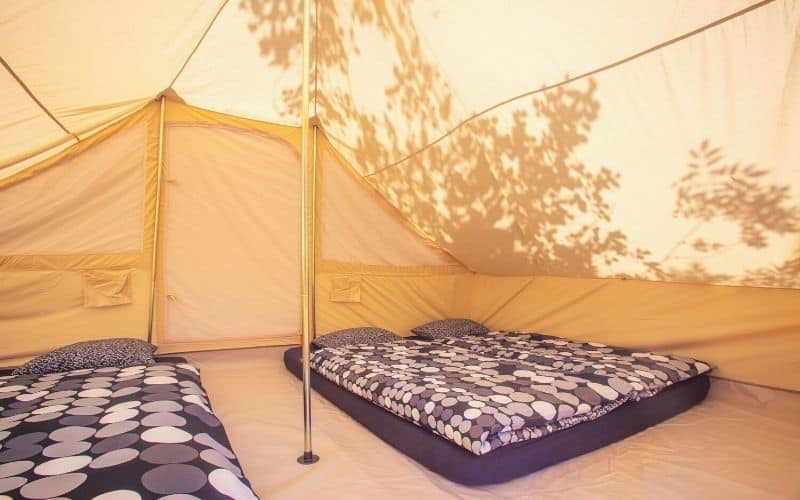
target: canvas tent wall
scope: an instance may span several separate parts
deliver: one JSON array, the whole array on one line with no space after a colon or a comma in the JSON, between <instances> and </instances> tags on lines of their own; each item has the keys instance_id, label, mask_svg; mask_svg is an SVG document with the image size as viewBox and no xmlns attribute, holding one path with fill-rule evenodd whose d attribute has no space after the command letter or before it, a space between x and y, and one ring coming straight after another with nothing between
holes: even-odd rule
<instances>
[{"instance_id":1,"label":"canvas tent wall","mask_svg":"<svg viewBox=\"0 0 800 500\"><path fill-rule=\"evenodd\" d=\"M313 108L322 126L317 131L316 317L318 333L371 323L406 334L412 325L446 316L469 316L495 328L535 329L559 335L686 354L711 361L725 378L800 390L800 146L800 5L791 1L629 2L338 2L314 1ZM68 342L110 336L147 338L157 197L159 215L154 338L163 351L297 343L300 328L299 3L293 2L11 2L0 7L0 322L3 365ZM159 142L165 153L160 188L157 179ZM161 95L165 95L163 143L159 140Z\"/></svg>"}]
</instances>

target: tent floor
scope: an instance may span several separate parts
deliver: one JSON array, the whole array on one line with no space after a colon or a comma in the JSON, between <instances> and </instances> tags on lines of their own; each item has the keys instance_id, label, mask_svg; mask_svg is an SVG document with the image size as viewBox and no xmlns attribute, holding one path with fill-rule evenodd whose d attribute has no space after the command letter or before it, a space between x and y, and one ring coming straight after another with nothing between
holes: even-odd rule
<instances>
[{"instance_id":1,"label":"tent floor","mask_svg":"<svg viewBox=\"0 0 800 500\"><path fill-rule=\"evenodd\" d=\"M620 498L800 498L797 464L800 460L800 394L754 387L715 379L705 403L624 440L510 482L493 486L469 487L450 482L392 448L318 394L312 394L314 451L322 458L315 466L301 466L295 461L302 448L301 383L283 367L283 347L242 350L193 353L184 355L202 369L203 381L216 412L225 425L236 452L257 493L263 498L306 498L324 493L326 498L529 498Z\"/></svg>"}]
</instances>

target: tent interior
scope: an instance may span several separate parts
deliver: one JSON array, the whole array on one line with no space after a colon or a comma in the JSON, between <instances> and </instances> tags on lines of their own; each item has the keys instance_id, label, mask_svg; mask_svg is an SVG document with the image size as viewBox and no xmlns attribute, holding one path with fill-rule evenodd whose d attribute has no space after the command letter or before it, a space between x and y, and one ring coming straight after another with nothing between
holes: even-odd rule
<instances>
[{"instance_id":1,"label":"tent interior","mask_svg":"<svg viewBox=\"0 0 800 500\"><path fill-rule=\"evenodd\" d=\"M313 183L301 182L302 5L299 0L26 1L0 5L0 366L13 367L52 349L79 341L125 336L154 342L160 354L180 353L201 368L210 398L258 495L264 498L305 498L324 489L334 497L519 498L534 491L539 498L658 497L797 498L800 455L800 117L800 3L794 0L656 1L315 0L311 1L311 93ZM302 443L301 384L279 366L282 351L301 340L302 228L310 220L315 335L363 325L384 328L406 337L416 325L444 318L472 318L492 330L525 331L696 358L713 366L710 396L698 407L616 444L504 484L477 488L461 486L433 474L377 439L322 398L313 397L316 464L305 469L294 462ZM309 189L313 210L301 212L302 189Z\"/></svg>"}]
</instances>

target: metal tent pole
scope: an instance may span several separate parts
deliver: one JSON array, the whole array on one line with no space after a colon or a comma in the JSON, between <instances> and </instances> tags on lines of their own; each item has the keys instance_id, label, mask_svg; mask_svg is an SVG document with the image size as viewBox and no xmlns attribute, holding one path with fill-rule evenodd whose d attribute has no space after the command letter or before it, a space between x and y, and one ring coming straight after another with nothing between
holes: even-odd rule
<instances>
[{"instance_id":1,"label":"metal tent pole","mask_svg":"<svg viewBox=\"0 0 800 500\"><path fill-rule=\"evenodd\" d=\"M153 341L154 333L153 329L154 325L156 285L156 276L158 240L159 227L161 186L163 159L165 108L166 96L162 95L160 99L159 135L158 144L158 156L156 174L156 188L155 211L153 235L153 242L151 270L151 282L149 312L147 337L149 342Z\"/></svg>"},{"instance_id":2,"label":"metal tent pole","mask_svg":"<svg viewBox=\"0 0 800 500\"><path fill-rule=\"evenodd\" d=\"M310 50L310 0L303 0L302 95L302 110L301 117L302 123L301 158L301 219L302 223L301 252L302 304L302 363L303 385L304 443L303 453L297 460L300 464L309 465L318 461L319 457L312 452L310 385L310 341L314 330L313 289L313 267L314 251L312 238L314 201L312 196L314 178L312 170L313 164L309 149L309 84Z\"/></svg>"}]
</instances>

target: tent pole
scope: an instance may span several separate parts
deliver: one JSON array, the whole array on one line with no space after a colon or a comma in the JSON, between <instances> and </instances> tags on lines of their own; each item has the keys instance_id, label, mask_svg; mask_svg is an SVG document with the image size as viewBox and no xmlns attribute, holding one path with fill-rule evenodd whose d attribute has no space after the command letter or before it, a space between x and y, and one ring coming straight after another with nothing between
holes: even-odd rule
<instances>
[{"instance_id":1,"label":"tent pole","mask_svg":"<svg viewBox=\"0 0 800 500\"><path fill-rule=\"evenodd\" d=\"M296 460L301 464L308 465L317 462L320 458L312 453L310 391L310 342L314 326L313 298L311 294L313 287L313 268L314 250L312 241L314 200L311 196L314 177L311 173L313 166L309 152L309 78L310 56L310 0L303 0L302 92L302 102L301 123L302 127L301 150L301 220L302 226L301 235L302 323L302 362L303 384L304 442L303 454Z\"/></svg>"},{"instance_id":2,"label":"tent pole","mask_svg":"<svg viewBox=\"0 0 800 500\"><path fill-rule=\"evenodd\" d=\"M310 199L309 230L310 234L309 241L309 280L310 336L309 341L313 340L316 336L316 285L315 281L316 273L317 242L316 237L316 223L317 153L317 146L319 126L318 118L315 116L310 119L309 125L311 130L311 150L310 159L311 163L310 182Z\"/></svg>"},{"instance_id":3,"label":"tent pole","mask_svg":"<svg viewBox=\"0 0 800 500\"><path fill-rule=\"evenodd\" d=\"M154 323L156 284L156 276L159 220L160 216L160 206L161 184L163 160L164 129L166 96L162 95L160 99L160 109L159 128L158 153L156 179L156 188L155 211L153 235L153 243L151 269L151 279L150 298L147 336L148 342L152 342L154 335L153 327Z\"/></svg>"}]
</instances>

